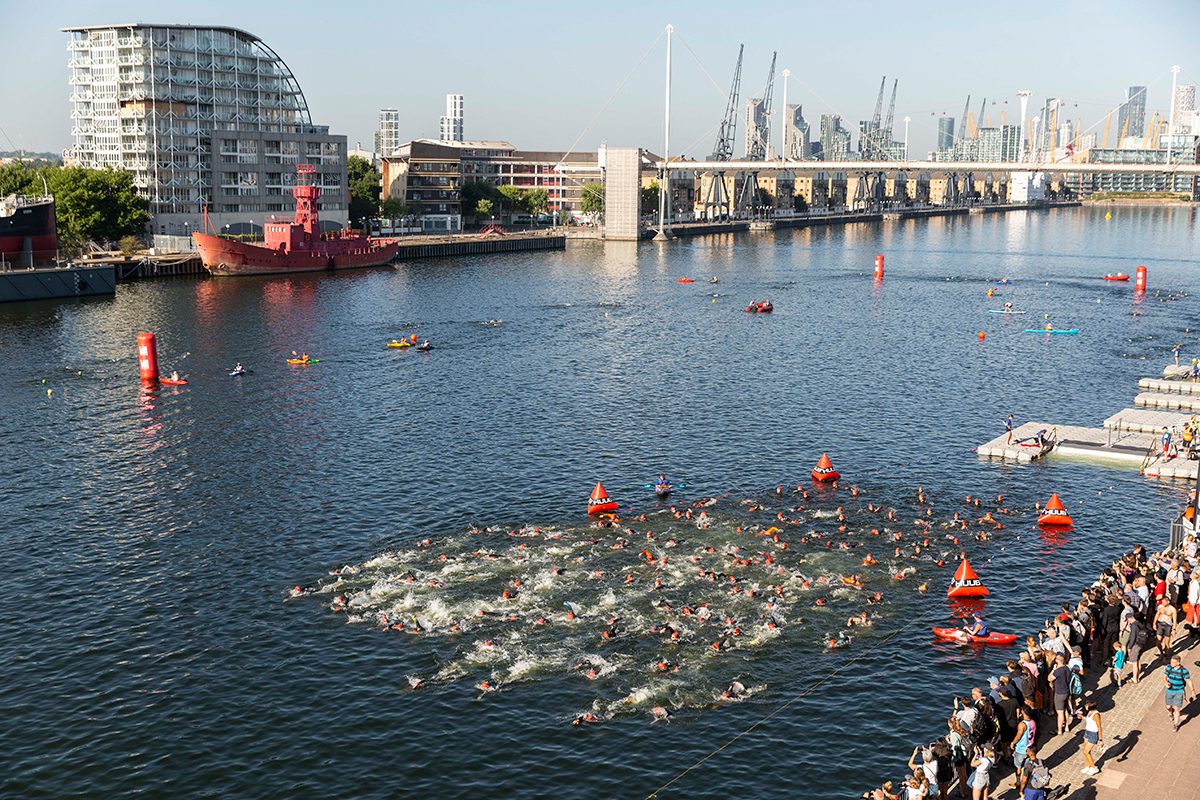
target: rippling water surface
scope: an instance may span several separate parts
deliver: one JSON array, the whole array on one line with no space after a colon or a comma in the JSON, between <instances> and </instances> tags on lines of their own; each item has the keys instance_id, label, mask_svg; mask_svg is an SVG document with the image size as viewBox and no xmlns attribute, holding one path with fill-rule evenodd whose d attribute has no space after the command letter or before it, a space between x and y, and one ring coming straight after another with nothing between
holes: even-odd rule
<instances>
[{"instance_id":1,"label":"rippling water surface","mask_svg":"<svg viewBox=\"0 0 1200 800\"><path fill-rule=\"evenodd\" d=\"M996 672L1005 652L931 645L928 627L952 619L936 557L957 550L944 526L968 494L1005 497L1004 528L980 543L974 523L961 541L994 593L987 603L992 627L1027 633L1110 557L1137 541L1159 542L1184 490L1109 468L1062 462L1011 468L978 461L970 449L997 434L1001 416L1095 425L1130 402L1139 376L1157 374L1175 341L1196 354L1200 312L1193 294L1200 243L1193 209L1118 209L1111 221L1089 209L881 224L645 245L580 246L561 253L418 262L361 274L125 284L114 300L0 306L0 504L0 565L8 611L0 623L3 797L221 796L643 797L789 700L784 710L665 790L661 796L846 797L895 774L913 745L941 732L946 695ZM679 501L717 496L713 527L702 531L662 511L644 486L662 469L684 485ZM163 367L188 373L189 386L144 395L137 386L133 344L138 330L156 330ZM585 499L598 478L622 504L651 514L629 532L585 527ZM1078 527L1056 538L1038 533L1030 509L1054 490L1063 495ZM836 494L793 495L823 450L846 477ZM877 590L876 625L833 652L823 642ZM661 601L676 607L707 601L717 616L679 621L681 642L644 630L672 618ZM1142 301L1098 276L1149 265L1151 291ZM930 550L915 558L918 484L933 506ZM431 354L384 349L385 341L414 331L436 344ZM700 572L732 574L759 595L730 594ZM900 557L869 533L879 525L906 536ZM1083 333L1050 337L1020 332L1045 321ZM773 316L747 316L741 307L764 296L776 303ZM753 691L739 703L718 698L734 677ZM985 313L1007 299L1030 314L1009 319ZM322 363L291 369L284 356L304 348ZM887 253L886 283L869 280L874 252ZM830 588L848 571L862 573L866 589ZM653 704L676 711L669 724L650 721ZM984 293L1002 275L1015 280L990 301ZM573 727L572 718L591 709L602 723ZM225 372L238 359L253 371L240 379ZM348 593L350 612L331 610L335 594ZM680 663L680 673L656 673L659 659ZM788 549L759 533L774 523ZM895 508L894 524L865 507ZM290 601L296 583L320 591Z\"/></svg>"}]
</instances>

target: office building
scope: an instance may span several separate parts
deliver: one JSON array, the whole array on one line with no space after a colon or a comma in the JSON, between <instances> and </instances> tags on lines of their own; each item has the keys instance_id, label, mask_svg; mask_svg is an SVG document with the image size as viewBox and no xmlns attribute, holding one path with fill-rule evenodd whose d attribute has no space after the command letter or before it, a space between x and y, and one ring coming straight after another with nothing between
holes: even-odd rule
<instances>
[{"instance_id":1,"label":"office building","mask_svg":"<svg viewBox=\"0 0 1200 800\"><path fill-rule=\"evenodd\" d=\"M1145 133L1146 86L1128 86L1126 101L1119 108L1117 122L1117 128L1118 136L1125 136L1141 138Z\"/></svg>"},{"instance_id":2,"label":"office building","mask_svg":"<svg viewBox=\"0 0 1200 800\"><path fill-rule=\"evenodd\" d=\"M942 116L938 119L937 150L947 150L953 147L954 143L954 136L955 122L954 118L947 116Z\"/></svg>"},{"instance_id":3,"label":"office building","mask_svg":"<svg viewBox=\"0 0 1200 800\"><path fill-rule=\"evenodd\" d=\"M1168 119L1173 122L1173 128L1167 132L1173 134L1189 134L1200 133L1192 128L1193 119L1196 108L1196 86L1191 84L1181 84L1176 87L1173 101L1172 114Z\"/></svg>"},{"instance_id":4,"label":"office building","mask_svg":"<svg viewBox=\"0 0 1200 800\"><path fill-rule=\"evenodd\" d=\"M378 126L374 140L374 152L376 160L395 152L403 142L400 132L400 112L394 108L380 109Z\"/></svg>"},{"instance_id":5,"label":"office building","mask_svg":"<svg viewBox=\"0 0 1200 800\"><path fill-rule=\"evenodd\" d=\"M769 126L765 102L762 98L751 98L746 101L746 114L744 132L744 154L747 159L760 160L768 157L769 143Z\"/></svg>"},{"instance_id":6,"label":"office building","mask_svg":"<svg viewBox=\"0 0 1200 800\"><path fill-rule=\"evenodd\" d=\"M440 142L464 142L464 123L463 94L447 94L446 99L446 112L440 121Z\"/></svg>"},{"instance_id":7,"label":"office building","mask_svg":"<svg viewBox=\"0 0 1200 800\"><path fill-rule=\"evenodd\" d=\"M788 105L785 109L784 132L784 158L800 160L809 158L811 145L809 126L803 117L801 105Z\"/></svg>"},{"instance_id":8,"label":"office building","mask_svg":"<svg viewBox=\"0 0 1200 800\"><path fill-rule=\"evenodd\" d=\"M822 158L828 161L845 160L849 157L851 142L851 133L842 127L842 121L839 114L821 115L820 123Z\"/></svg>"},{"instance_id":9,"label":"office building","mask_svg":"<svg viewBox=\"0 0 1200 800\"><path fill-rule=\"evenodd\" d=\"M347 223L346 137L331 135L327 126L314 125L298 81L281 57L256 35L231 27L132 24L67 27L73 146L63 154L66 164L128 170L139 192L150 200L152 233L183 235L201 228L204 208L217 230L258 228L273 215L290 216L295 208L291 193L297 163L313 163L322 192L322 220L332 226Z\"/></svg>"}]
</instances>

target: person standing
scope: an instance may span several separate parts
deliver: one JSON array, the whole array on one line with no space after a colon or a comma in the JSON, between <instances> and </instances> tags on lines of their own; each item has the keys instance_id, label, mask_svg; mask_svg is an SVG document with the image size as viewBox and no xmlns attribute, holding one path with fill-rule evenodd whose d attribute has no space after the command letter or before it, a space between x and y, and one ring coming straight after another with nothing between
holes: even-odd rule
<instances>
[{"instance_id":1,"label":"person standing","mask_svg":"<svg viewBox=\"0 0 1200 800\"><path fill-rule=\"evenodd\" d=\"M1016 769L1016 783L1014 787L1019 792L1024 790L1027 777L1023 768L1035 750L1036 735L1037 725L1029 708L1022 706L1018 711L1018 722L1015 735L1011 742L1014 765Z\"/></svg>"},{"instance_id":2,"label":"person standing","mask_svg":"<svg viewBox=\"0 0 1200 800\"><path fill-rule=\"evenodd\" d=\"M1164 677L1166 686L1165 699L1167 710L1172 719L1174 731L1178 730L1180 723L1180 712L1184 705L1185 691L1188 702L1195 698L1195 692L1190 677L1189 671L1181 665L1181 659L1179 655L1173 655L1170 660L1170 665L1164 669Z\"/></svg>"},{"instance_id":3,"label":"person standing","mask_svg":"<svg viewBox=\"0 0 1200 800\"><path fill-rule=\"evenodd\" d=\"M1187 594L1187 600L1188 606L1185 620L1187 625L1193 629L1200 625L1200 608L1197 607L1200 602L1200 569L1193 569L1188 583Z\"/></svg>"},{"instance_id":4,"label":"person standing","mask_svg":"<svg viewBox=\"0 0 1200 800\"><path fill-rule=\"evenodd\" d=\"M1086 766L1081 771L1088 775L1096 775L1100 772L1094 757L1094 749L1103 742L1103 733L1101 715L1094 700L1089 700L1085 703L1084 730L1084 736L1082 751Z\"/></svg>"},{"instance_id":5,"label":"person standing","mask_svg":"<svg viewBox=\"0 0 1200 800\"><path fill-rule=\"evenodd\" d=\"M1177 620L1176 608L1166 596L1159 601L1158 609L1153 620L1157 646L1161 655L1169 656L1174 627Z\"/></svg>"},{"instance_id":6,"label":"person standing","mask_svg":"<svg viewBox=\"0 0 1200 800\"><path fill-rule=\"evenodd\" d=\"M1006 444L1012 444L1013 422L1013 416L1010 412L1004 420L1007 439L1006 440Z\"/></svg>"},{"instance_id":7,"label":"person standing","mask_svg":"<svg viewBox=\"0 0 1200 800\"><path fill-rule=\"evenodd\" d=\"M988 800L990 789L990 772L995 760L994 751L990 744L984 744L976 749L976 754L970 763L974 770L971 774L968 782L972 792L972 800Z\"/></svg>"},{"instance_id":8,"label":"person standing","mask_svg":"<svg viewBox=\"0 0 1200 800\"><path fill-rule=\"evenodd\" d=\"M1053 706L1056 713L1058 727L1057 733L1061 735L1068 731L1068 722L1067 705L1070 694L1070 670L1068 669L1065 656L1060 654L1055 657L1055 665L1050 676L1053 694Z\"/></svg>"},{"instance_id":9,"label":"person standing","mask_svg":"<svg viewBox=\"0 0 1200 800\"><path fill-rule=\"evenodd\" d=\"M1126 628L1127 638L1127 663L1131 665L1131 673L1133 684L1140 683L1141 671L1140 656L1149 639L1149 633L1144 623L1140 620L1138 614L1129 615Z\"/></svg>"}]
</instances>

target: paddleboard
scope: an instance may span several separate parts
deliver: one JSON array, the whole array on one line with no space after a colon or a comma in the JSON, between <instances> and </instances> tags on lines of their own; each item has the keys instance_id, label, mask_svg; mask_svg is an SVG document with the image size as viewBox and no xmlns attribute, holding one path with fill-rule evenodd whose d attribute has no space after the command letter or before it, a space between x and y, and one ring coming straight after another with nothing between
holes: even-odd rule
<instances>
[{"instance_id":1,"label":"paddleboard","mask_svg":"<svg viewBox=\"0 0 1200 800\"><path fill-rule=\"evenodd\" d=\"M1074 328L1076 329L1025 329L1024 332L1029 333L1058 334L1063 334L1074 335L1079 333L1080 329Z\"/></svg>"},{"instance_id":2,"label":"paddleboard","mask_svg":"<svg viewBox=\"0 0 1200 800\"><path fill-rule=\"evenodd\" d=\"M1015 315L1022 315L1027 313L1026 311L1012 310L1014 311L999 310L989 309L988 313L998 314Z\"/></svg>"}]
</instances>

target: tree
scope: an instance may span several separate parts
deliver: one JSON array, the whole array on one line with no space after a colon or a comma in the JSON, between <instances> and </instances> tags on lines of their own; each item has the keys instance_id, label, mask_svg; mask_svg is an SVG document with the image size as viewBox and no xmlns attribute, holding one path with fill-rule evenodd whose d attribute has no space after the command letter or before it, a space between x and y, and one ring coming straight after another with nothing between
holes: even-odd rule
<instances>
[{"instance_id":1,"label":"tree","mask_svg":"<svg viewBox=\"0 0 1200 800\"><path fill-rule=\"evenodd\" d=\"M657 181L652 181L649 186L641 189L641 213L645 214L650 213L656 213L659 206L661 189Z\"/></svg>"},{"instance_id":2,"label":"tree","mask_svg":"<svg viewBox=\"0 0 1200 800\"><path fill-rule=\"evenodd\" d=\"M137 236L131 235L125 235L120 238L118 245L119 249L123 255L130 256L140 252L144 249L142 241Z\"/></svg>"},{"instance_id":3,"label":"tree","mask_svg":"<svg viewBox=\"0 0 1200 800\"><path fill-rule=\"evenodd\" d=\"M808 209L808 204L803 195L799 194L793 195L793 209L798 212L806 212Z\"/></svg>"},{"instance_id":4,"label":"tree","mask_svg":"<svg viewBox=\"0 0 1200 800\"><path fill-rule=\"evenodd\" d=\"M380 203L380 212L382 217L388 219L401 219L409 213L409 209L401 197L390 197Z\"/></svg>"},{"instance_id":5,"label":"tree","mask_svg":"<svg viewBox=\"0 0 1200 800\"><path fill-rule=\"evenodd\" d=\"M379 205L379 199L381 192L381 175L371 162L359 156L351 155L347 161L347 182L350 194L349 215L351 222L373 216Z\"/></svg>"},{"instance_id":6,"label":"tree","mask_svg":"<svg viewBox=\"0 0 1200 800\"><path fill-rule=\"evenodd\" d=\"M480 200L488 200L496 204L500 196L495 186L485 181L476 180L463 183L460 193L461 203L461 213L465 216L475 213Z\"/></svg>"},{"instance_id":7,"label":"tree","mask_svg":"<svg viewBox=\"0 0 1200 800\"><path fill-rule=\"evenodd\" d=\"M597 222L598 218L604 212L605 188L602 183L587 183L581 189L581 210L593 224Z\"/></svg>"},{"instance_id":8,"label":"tree","mask_svg":"<svg viewBox=\"0 0 1200 800\"><path fill-rule=\"evenodd\" d=\"M477 217L481 217L490 218L493 211L493 202L488 199L481 199L476 202L475 213Z\"/></svg>"},{"instance_id":9,"label":"tree","mask_svg":"<svg viewBox=\"0 0 1200 800\"><path fill-rule=\"evenodd\" d=\"M549 198L548 191L543 188L536 188L525 193L524 198L524 204L526 208L532 216L535 224L539 216L546 213L549 207Z\"/></svg>"},{"instance_id":10,"label":"tree","mask_svg":"<svg viewBox=\"0 0 1200 800\"><path fill-rule=\"evenodd\" d=\"M526 192L523 188L510 185L499 186L498 192L503 198L501 202L506 206L510 214L524 207L524 199Z\"/></svg>"}]
</instances>

